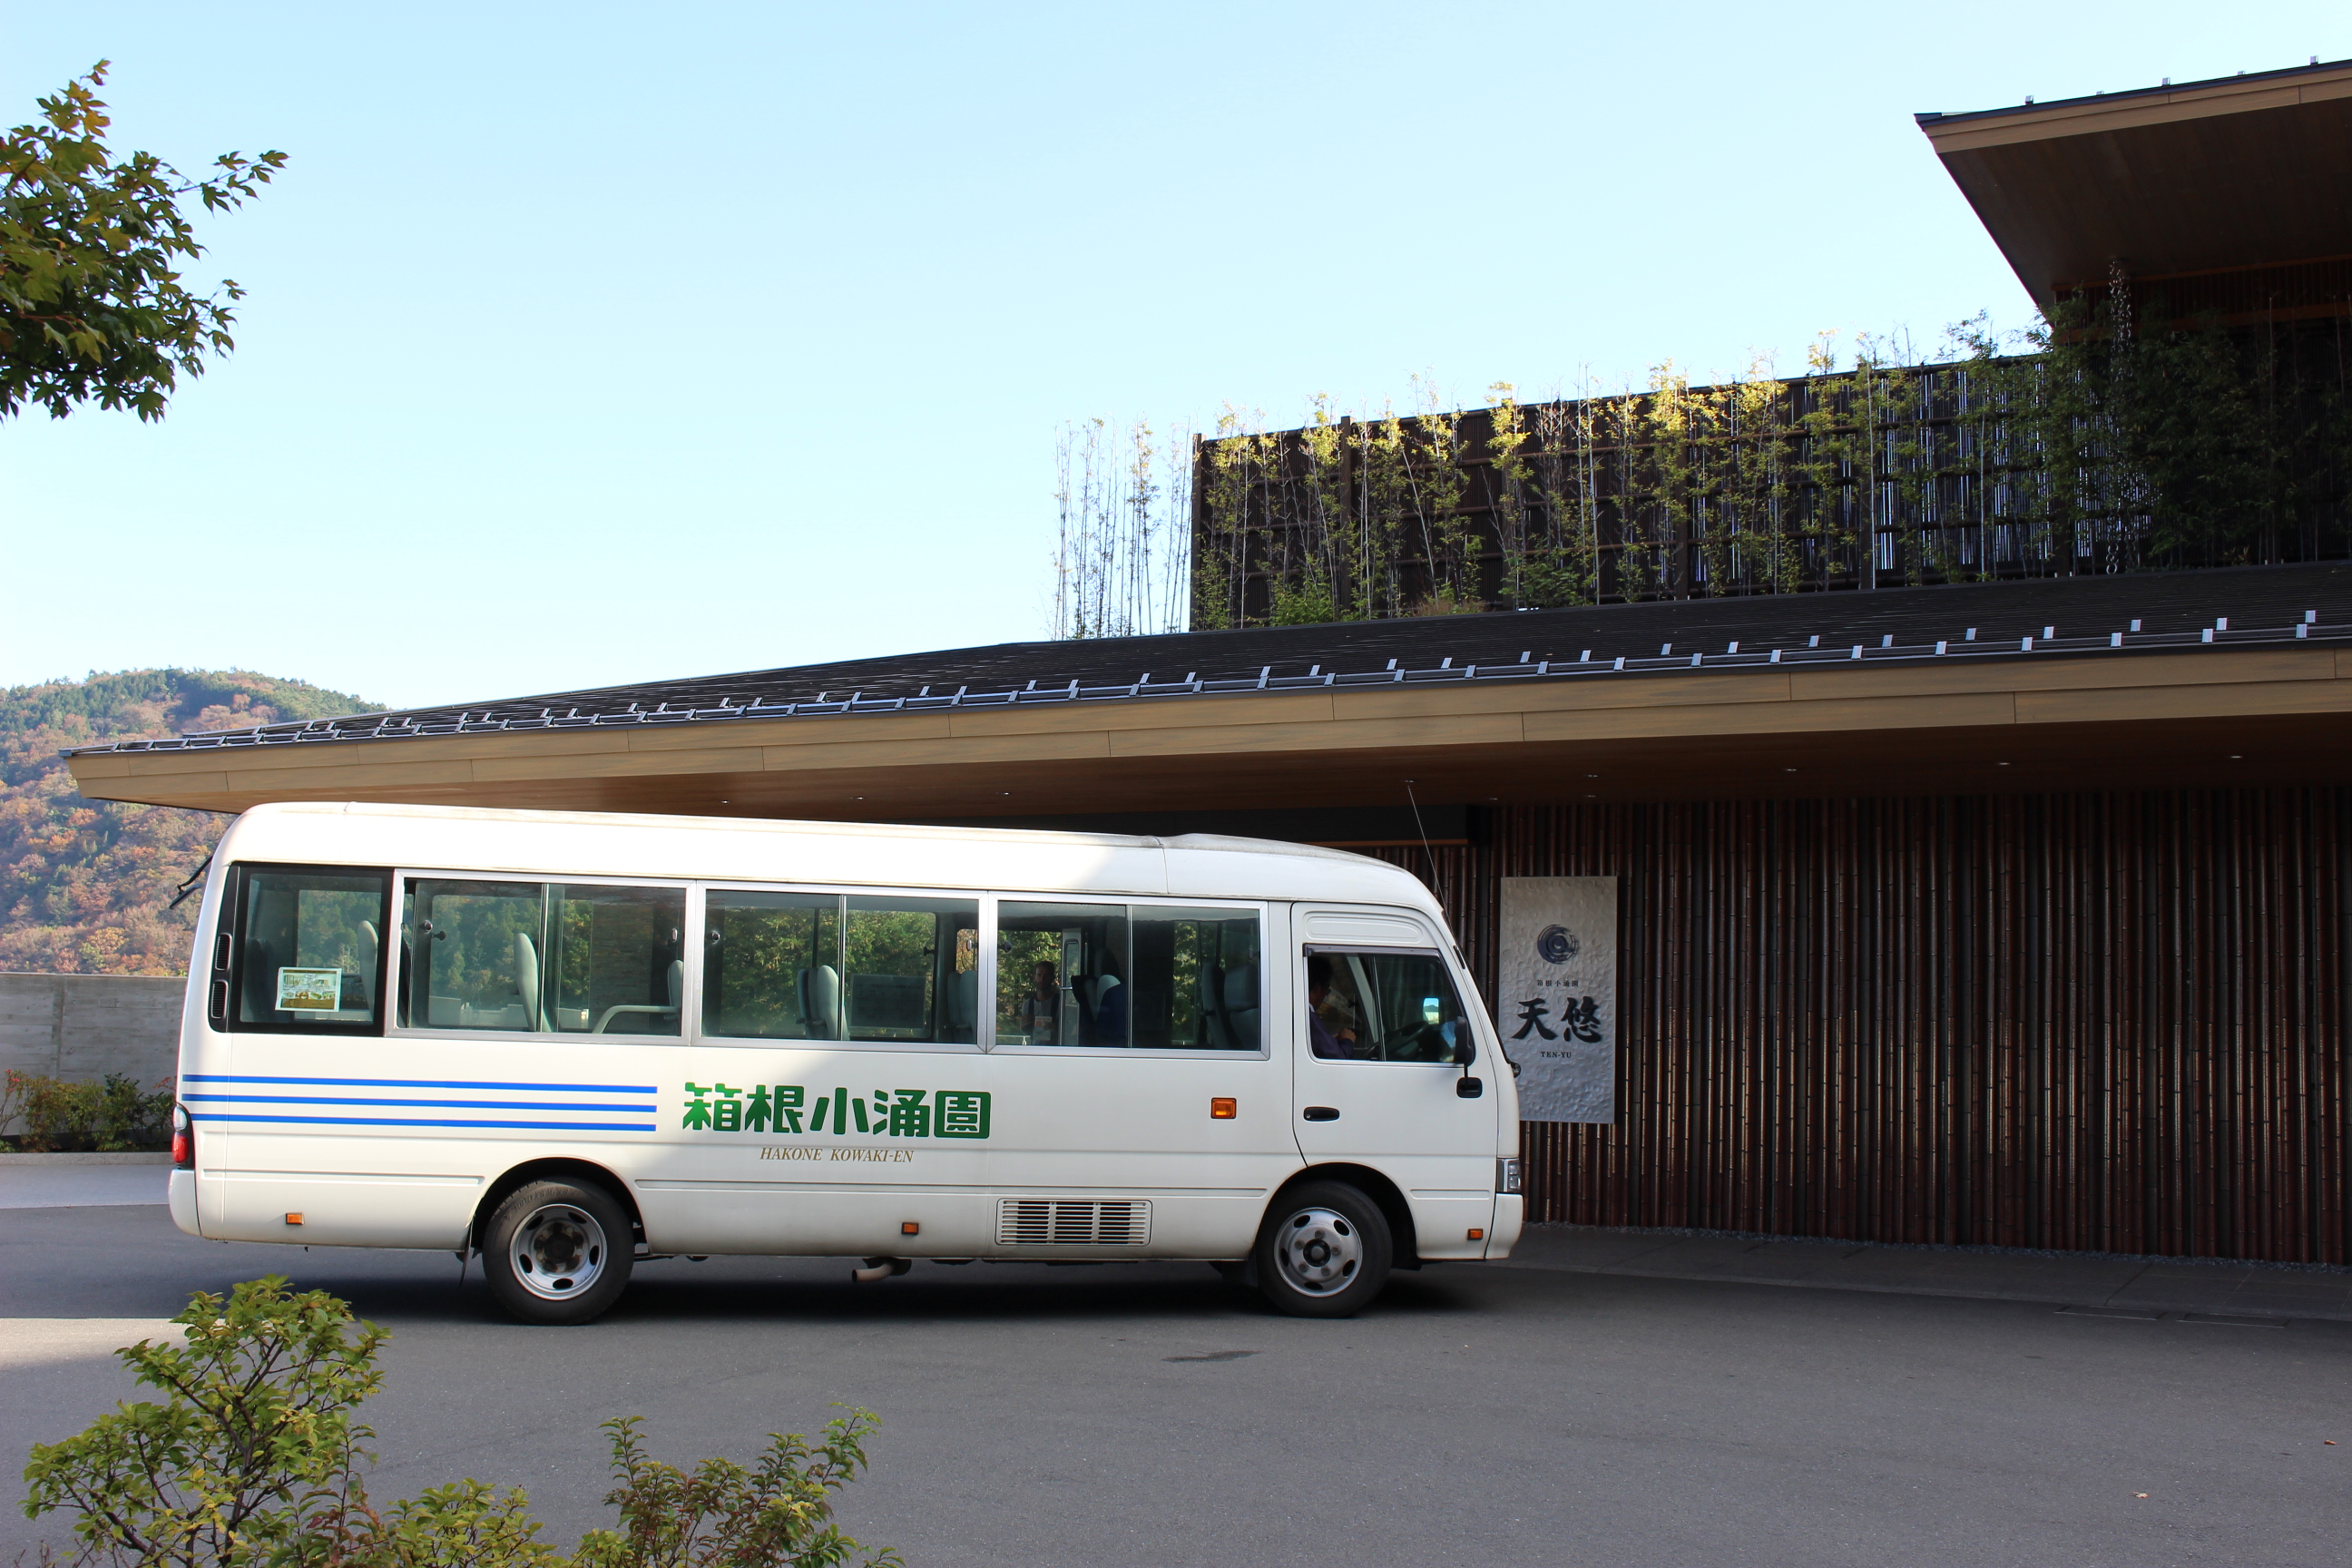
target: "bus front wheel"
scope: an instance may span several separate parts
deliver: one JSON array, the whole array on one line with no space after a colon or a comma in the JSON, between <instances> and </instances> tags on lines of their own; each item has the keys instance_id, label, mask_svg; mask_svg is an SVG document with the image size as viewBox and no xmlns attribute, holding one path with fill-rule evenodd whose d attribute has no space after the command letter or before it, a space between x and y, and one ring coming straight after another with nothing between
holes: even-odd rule
<instances>
[{"instance_id":1,"label":"bus front wheel","mask_svg":"<svg viewBox=\"0 0 2352 1568\"><path fill-rule=\"evenodd\" d=\"M1258 1240L1255 1259L1259 1289L1272 1305L1289 1315L1334 1318L1352 1316L1378 1295L1386 1283L1393 1255L1390 1228L1381 1208L1356 1187L1339 1182L1310 1182L1286 1191L1271 1207Z\"/></svg>"},{"instance_id":2,"label":"bus front wheel","mask_svg":"<svg viewBox=\"0 0 2352 1568\"><path fill-rule=\"evenodd\" d=\"M628 1284L635 1245L627 1216L611 1194L590 1184L543 1180L528 1183L506 1197L492 1213L481 1246L485 1273L494 1300L509 1316L530 1324L567 1325L590 1322L608 1310Z\"/></svg>"}]
</instances>

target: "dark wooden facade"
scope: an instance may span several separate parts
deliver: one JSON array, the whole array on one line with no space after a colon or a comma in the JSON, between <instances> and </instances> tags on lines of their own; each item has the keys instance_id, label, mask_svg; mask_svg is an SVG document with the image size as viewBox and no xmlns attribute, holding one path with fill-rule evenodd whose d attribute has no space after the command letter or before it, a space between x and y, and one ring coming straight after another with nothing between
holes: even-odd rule
<instances>
[{"instance_id":1,"label":"dark wooden facade","mask_svg":"<svg viewBox=\"0 0 2352 1568\"><path fill-rule=\"evenodd\" d=\"M1530 1219L1599 1225L1698 1227L1782 1235L2347 1263L2347 1128L2352 1115L2345 1010L2352 982L2352 789L2316 788L1499 809L1483 845L1379 852L1433 878L1489 988L1500 877L1601 874L1621 878L1621 1117L1613 1127L1526 1123Z\"/></svg>"}]
</instances>

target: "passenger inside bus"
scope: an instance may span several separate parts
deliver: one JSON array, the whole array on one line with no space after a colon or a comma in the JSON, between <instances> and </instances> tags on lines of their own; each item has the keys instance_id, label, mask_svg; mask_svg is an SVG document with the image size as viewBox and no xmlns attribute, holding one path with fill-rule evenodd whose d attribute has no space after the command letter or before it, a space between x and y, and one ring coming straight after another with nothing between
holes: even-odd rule
<instances>
[{"instance_id":1,"label":"passenger inside bus","mask_svg":"<svg viewBox=\"0 0 2352 1568\"><path fill-rule=\"evenodd\" d=\"M1055 963L1042 961L1034 965L1032 988L1024 994L1014 1008L1013 1027L1026 1036L1031 1044L1052 1044L1061 1004L1061 993Z\"/></svg>"},{"instance_id":2,"label":"passenger inside bus","mask_svg":"<svg viewBox=\"0 0 2352 1568\"><path fill-rule=\"evenodd\" d=\"M1361 1056L1357 1034L1351 1024L1355 1010L1333 988L1333 963L1328 954L1316 953L1308 956L1307 1025L1311 1050L1316 1057L1335 1059L1352 1059ZM1336 1028L1326 1021L1327 1012L1342 1019Z\"/></svg>"}]
</instances>

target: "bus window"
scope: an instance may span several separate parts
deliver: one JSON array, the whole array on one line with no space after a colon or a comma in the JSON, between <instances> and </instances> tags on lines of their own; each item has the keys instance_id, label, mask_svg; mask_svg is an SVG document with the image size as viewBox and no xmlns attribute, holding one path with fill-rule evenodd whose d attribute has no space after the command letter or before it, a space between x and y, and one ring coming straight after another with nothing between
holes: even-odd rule
<instances>
[{"instance_id":1,"label":"bus window","mask_svg":"<svg viewBox=\"0 0 2352 1568\"><path fill-rule=\"evenodd\" d=\"M999 905L998 1039L1000 1044L1252 1050L1260 1049L1260 921L1255 910L1121 904L1007 902Z\"/></svg>"},{"instance_id":2,"label":"bus window","mask_svg":"<svg viewBox=\"0 0 2352 1568\"><path fill-rule=\"evenodd\" d=\"M416 879L406 889L404 931L405 956L401 1016L403 1026L531 1033L679 1036L683 982L684 890L675 889Z\"/></svg>"},{"instance_id":3,"label":"bus window","mask_svg":"<svg viewBox=\"0 0 2352 1568\"><path fill-rule=\"evenodd\" d=\"M1317 1012L1328 1033L1349 1047L1348 1054L1356 1060L1448 1062L1468 1026L1445 963L1433 952L1391 950L1339 951L1310 947L1309 959L1328 961L1328 984ZM1318 963L1311 972L1304 994L1311 994Z\"/></svg>"},{"instance_id":4,"label":"bus window","mask_svg":"<svg viewBox=\"0 0 2352 1568\"><path fill-rule=\"evenodd\" d=\"M701 1029L706 1035L733 1037L833 1040L841 1037L841 898L836 895L712 889L707 896Z\"/></svg>"},{"instance_id":5,"label":"bus window","mask_svg":"<svg viewBox=\"0 0 2352 1568\"><path fill-rule=\"evenodd\" d=\"M976 1043L978 900L893 895L854 895L845 898L841 998L847 1038L853 1041Z\"/></svg>"},{"instance_id":6,"label":"bus window","mask_svg":"<svg viewBox=\"0 0 2352 1568\"><path fill-rule=\"evenodd\" d=\"M543 936L544 888L537 883L415 879L408 883L404 924L405 975L401 1022L404 1026L528 1031L535 1028Z\"/></svg>"},{"instance_id":7,"label":"bus window","mask_svg":"<svg viewBox=\"0 0 2352 1568\"><path fill-rule=\"evenodd\" d=\"M1255 911L1139 906L1133 908L1133 1043L1139 1047L1258 1051L1261 1043L1260 923Z\"/></svg>"},{"instance_id":8,"label":"bus window","mask_svg":"<svg viewBox=\"0 0 2352 1568\"><path fill-rule=\"evenodd\" d=\"M1128 909L1124 904L1006 902L998 906L998 1043L1012 1045L1126 1047L1129 1042Z\"/></svg>"},{"instance_id":9,"label":"bus window","mask_svg":"<svg viewBox=\"0 0 2352 1568\"><path fill-rule=\"evenodd\" d=\"M573 884L549 888L549 958L544 973L545 1028L600 1035L680 1037L684 976L684 890L676 889Z\"/></svg>"},{"instance_id":10,"label":"bus window","mask_svg":"<svg viewBox=\"0 0 2352 1568\"><path fill-rule=\"evenodd\" d=\"M383 872L277 870L247 868L241 869L241 894L235 910L239 1026L310 1029L330 1027L372 1031L380 1025L381 931L384 922L390 876Z\"/></svg>"}]
</instances>

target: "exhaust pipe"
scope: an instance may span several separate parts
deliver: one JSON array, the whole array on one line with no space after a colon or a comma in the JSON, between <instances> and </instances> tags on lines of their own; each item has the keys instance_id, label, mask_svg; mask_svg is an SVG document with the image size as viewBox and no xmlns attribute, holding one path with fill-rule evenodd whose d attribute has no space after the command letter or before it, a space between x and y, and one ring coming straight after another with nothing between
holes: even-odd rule
<instances>
[{"instance_id":1,"label":"exhaust pipe","mask_svg":"<svg viewBox=\"0 0 2352 1568\"><path fill-rule=\"evenodd\" d=\"M901 1258L877 1257L866 1258L866 1267L852 1269L851 1276L853 1281L860 1283L875 1283L894 1276L906 1274L911 1268L912 1259Z\"/></svg>"}]
</instances>

